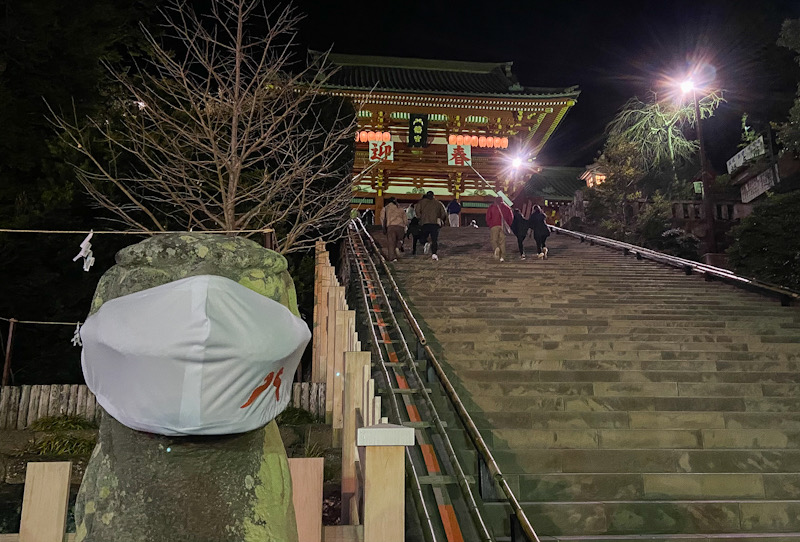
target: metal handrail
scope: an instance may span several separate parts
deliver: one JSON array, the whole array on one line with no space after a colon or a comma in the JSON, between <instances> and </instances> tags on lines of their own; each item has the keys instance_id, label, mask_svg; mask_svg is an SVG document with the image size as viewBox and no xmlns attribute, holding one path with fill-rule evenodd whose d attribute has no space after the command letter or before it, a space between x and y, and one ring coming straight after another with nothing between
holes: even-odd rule
<instances>
[{"instance_id":1,"label":"metal handrail","mask_svg":"<svg viewBox=\"0 0 800 542\"><path fill-rule=\"evenodd\" d=\"M434 424L441 437L449 459L456 469L456 477L463 494L468 501L467 507L483 542L495 542L489 530L471 491L467 477L462 468L452 444L428 390L423 385L421 393L433 418ZM397 322L393 312L389 312L389 316L402 339L402 345L408 358L411 362L409 366L417 382L423 382L417 368L405 337ZM390 302L382 283L378 280L377 285L388 307ZM366 253L366 258L377 277L378 271L372 258ZM412 326L420 329L415 319Z\"/></svg>"},{"instance_id":2,"label":"metal handrail","mask_svg":"<svg viewBox=\"0 0 800 542\"><path fill-rule=\"evenodd\" d=\"M411 476L418 503L422 510L427 528L426 534L429 541L436 542L437 539L431 516L424 499L423 491L419 480L419 476L414 465L413 458L409 447L405 447L406 460ZM392 386L388 371L385 365L385 361L383 354L378 346L380 342L370 319L369 331L372 339L372 343L379 359L381 368L388 387ZM390 390L389 399L398 424L402 418L395 393ZM368 313L370 304L366 292L365 283L363 277L359 282L365 309ZM352 245L352 240L348 237L348 242ZM359 276L363 272L358 269Z\"/></svg>"},{"instance_id":3,"label":"metal handrail","mask_svg":"<svg viewBox=\"0 0 800 542\"><path fill-rule=\"evenodd\" d=\"M551 225L547 226L557 233L562 233L579 239L611 248L633 253L639 257L704 275L744 288L750 288L764 294L779 296L783 301L800 301L800 293L781 286L738 275L728 270L714 266L666 254L650 249L631 244L602 237L574 231Z\"/></svg>"},{"instance_id":4,"label":"metal handrail","mask_svg":"<svg viewBox=\"0 0 800 542\"><path fill-rule=\"evenodd\" d=\"M413 331L424 348L430 362L437 374L448 398L455 408L460 420L466 429L477 451L483 458L493 478L503 491L518 520L523 531L531 542L540 542L539 538L514 494L474 422L458 396L456 391L427 342L424 334L401 293L394 279L388 264L360 219L355 218L356 223L365 234L379 258L396 297L400 303Z\"/></svg>"}]
</instances>

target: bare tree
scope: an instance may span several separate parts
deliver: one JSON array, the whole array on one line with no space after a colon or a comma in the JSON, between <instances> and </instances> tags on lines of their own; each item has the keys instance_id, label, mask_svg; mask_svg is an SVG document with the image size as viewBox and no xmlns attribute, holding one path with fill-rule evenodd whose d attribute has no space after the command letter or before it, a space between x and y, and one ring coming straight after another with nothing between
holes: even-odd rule
<instances>
[{"instance_id":1,"label":"bare tree","mask_svg":"<svg viewBox=\"0 0 800 542\"><path fill-rule=\"evenodd\" d=\"M239 232L275 228L281 252L290 252L309 246L317 236L337 237L344 230L351 193L352 156L356 117L352 104L325 95L327 54L316 56L301 66L293 54L296 25L302 17L290 6L268 10L262 0L212 0L209 15L198 15L186 1L176 0L162 11L165 20L164 33L159 39L142 27L152 51L149 59L135 63L129 71L108 65L111 75L123 90L119 116L69 120L54 114L54 121L68 143L85 157L86 163L78 168L80 180L95 200L130 228L143 231L186 229Z\"/></svg>"}]
</instances>

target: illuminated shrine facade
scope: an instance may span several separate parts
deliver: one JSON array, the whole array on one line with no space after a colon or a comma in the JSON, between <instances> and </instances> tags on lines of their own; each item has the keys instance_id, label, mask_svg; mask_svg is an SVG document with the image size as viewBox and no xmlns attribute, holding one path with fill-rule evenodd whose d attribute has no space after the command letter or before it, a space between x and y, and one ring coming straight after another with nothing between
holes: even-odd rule
<instances>
[{"instance_id":1,"label":"illuminated shrine facade","mask_svg":"<svg viewBox=\"0 0 800 542\"><path fill-rule=\"evenodd\" d=\"M530 175L534 161L576 100L580 92L576 87L562 89L522 87L512 72L512 63L479 63L331 54L328 59L337 69L325 86L332 95L349 98L359 107L354 170L354 192L351 206L361 211L371 209L379 213L386 198L393 196L404 206L417 201L430 189L443 204L457 198L462 203L462 224L474 218L481 224L485 210L500 190L512 200ZM514 167L514 158L520 159L521 167Z\"/></svg>"}]
</instances>

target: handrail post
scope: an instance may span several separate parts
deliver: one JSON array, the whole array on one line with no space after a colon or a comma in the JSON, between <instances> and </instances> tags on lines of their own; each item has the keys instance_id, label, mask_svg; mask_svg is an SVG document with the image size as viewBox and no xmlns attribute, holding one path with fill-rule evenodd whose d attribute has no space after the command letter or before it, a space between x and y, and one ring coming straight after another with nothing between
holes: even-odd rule
<instances>
[{"instance_id":1,"label":"handrail post","mask_svg":"<svg viewBox=\"0 0 800 542\"><path fill-rule=\"evenodd\" d=\"M365 446L364 473L364 542L404 542L405 524L405 446L414 446L414 428L388 424L380 424L371 427L359 428L357 435L357 446Z\"/></svg>"}]
</instances>

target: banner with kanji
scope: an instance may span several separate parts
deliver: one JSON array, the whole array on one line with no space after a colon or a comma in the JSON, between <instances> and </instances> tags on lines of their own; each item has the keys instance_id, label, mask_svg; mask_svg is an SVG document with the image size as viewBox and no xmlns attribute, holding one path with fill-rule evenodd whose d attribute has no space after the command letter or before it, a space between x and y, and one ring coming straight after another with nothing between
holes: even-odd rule
<instances>
[{"instance_id":1,"label":"banner with kanji","mask_svg":"<svg viewBox=\"0 0 800 542\"><path fill-rule=\"evenodd\" d=\"M447 144L447 151L448 165L461 166L467 166L471 165L471 145L451 145Z\"/></svg>"},{"instance_id":2,"label":"banner with kanji","mask_svg":"<svg viewBox=\"0 0 800 542\"><path fill-rule=\"evenodd\" d=\"M427 130L428 114L410 114L409 119L409 132L408 147L423 147L427 146Z\"/></svg>"},{"instance_id":3,"label":"banner with kanji","mask_svg":"<svg viewBox=\"0 0 800 542\"><path fill-rule=\"evenodd\" d=\"M386 142L382 141L369 141L369 161L373 162L388 161L393 161L393 141Z\"/></svg>"}]
</instances>

